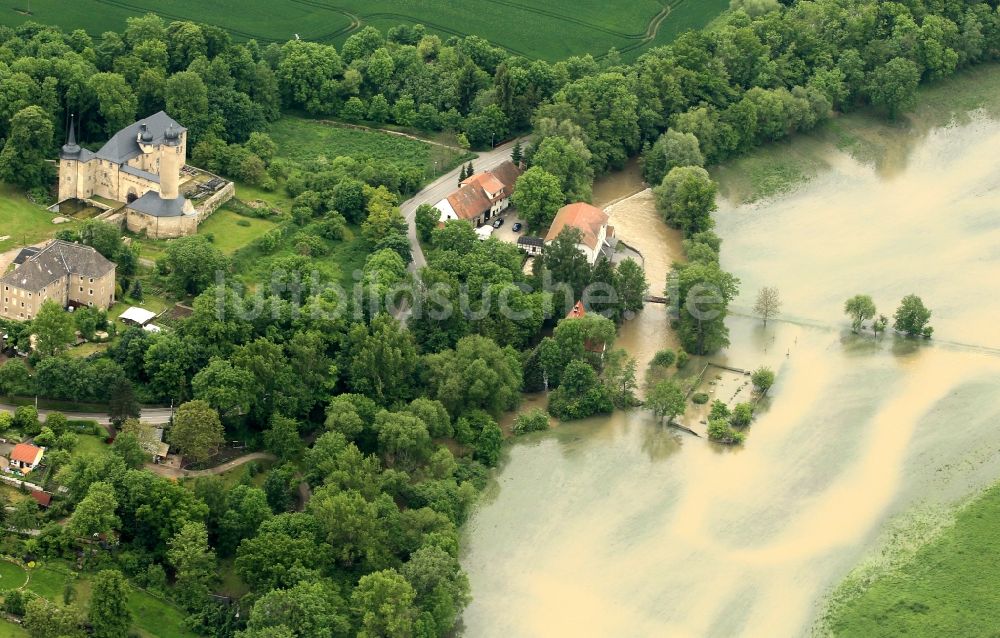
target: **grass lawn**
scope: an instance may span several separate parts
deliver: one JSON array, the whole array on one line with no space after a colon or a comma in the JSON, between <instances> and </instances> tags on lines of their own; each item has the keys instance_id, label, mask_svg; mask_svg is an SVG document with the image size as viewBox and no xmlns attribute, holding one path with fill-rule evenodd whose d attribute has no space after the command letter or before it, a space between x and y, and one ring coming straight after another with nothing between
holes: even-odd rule
<instances>
[{"instance_id":1,"label":"grass lawn","mask_svg":"<svg viewBox=\"0 0 1000 638\"><path fill-rule=\"evenodd\" d=\"M30 638L30 635L18 625L4 619L0 620L0 638Z\"/></svg>"},{"instance_id":2,"label":"grass lawn","mask_svg":"<svg viewBox=\"0 0 1000 638\"><path fill-rule=\"evenodd\" d=\"M214 245L227 255L231 254L276 225L275 223L268 220L246 217L224 207L214 213L202 223L198 230L199 234L212 234Z\"/></svg>"},{"instance_id":3,"label":"grass lawn","mask_svg":"<svg viewBox=\"0 0 1000 638\"><path fill-rule=\"evenodd\" d=\"M77 222L55 225L51 221L55 215L29 201L18 188L0 182L0 236L10 236L7 240L0 241L0 253L18 246L36 243L51 237L57 230L74 227Z\"/></svg>"},{"instance_id":4,"label":"grass lawn","mask_svg":"<svg viewBox=\"0 0 1000 638\"><path fill-rule=\"evenodd\" d=\"M104 438L93 435L78 435L77 442L73 450L73 455L87 454L98 456L103 456L111 453L111 447L105 443Z\"/></svg>"},{"instance_id":5,"label":"grass lawn","mask_svg":"<svg viewBox=\"0 0 1000 638\"><path fill-rule=\"evenodd\" d=\"M4 482L0 484L0 497L6 500L7 503L12 505L23 500L30 498L30 496L21 491L17 488L10 484ZM0 589L8 588L4 585L0 585ZM11 435L9 431L6 435L9 439Z\"/></svg>"},{"instance_id":6,"label":"grass lawn","mask_svg":"<svg viewBox=\"0 0 1000 638\"><path fill-rule=\"evenodd\" d=\"M297 161L306 161L321 157L332 159L339 156L349 156L358 158L369 157L394 164L401 169L415 167L424 172L427 177L443 173L460 164L469 155L439 146L389 133L350 128L332 123L295 116L285 116L272 124L268 131L278 147L278 156Z\"/></svg>"},{"instance_id":7,"label":"grass lawn","mask_svg":"<svg viewBox=\"0 0 1000 638\"><path fill-rule=\"evenodd\" d=\"M30 0L31 15L26 13L27 0L0 0L0 24L16 25L29 20L60 25L68 30L83 28L95 37L108 30L121 32L128 17L155 11L167 21L188 19L227 28L238 41L253 38L264 44L298 37L341 45L350 34L369 24L383 31L401 24L421 24L444 39L454 36L478 35L525 57L555 61L573 55L602 55L614 46L630 59L652 46L666 43L685 30L704 26L729 6L728 0L636 0L616 4L611 11L603 0L549 0L545 3L523 2L503 2L501 6L487 0L467 0L458 4L450 0L340 0L334 4L315 2L284 2L277 8L265 0L218 0L208 4L192 0L172 0L167 4L146 0L113 3L106 0Z\"/></svg>"},{"instance_id":8,"label":"grass lawn","mask_svg":"<svg viewBox=\"0 0 1000 638\"><path fill-rule=\"evenodd\" d=\"M20 566L5 560L0 560L0 589L18 589L24 585L27 581L28 577L26 570Z\"/></svg>"},{"instance_id":9,"label":"grass lawn","mask_svg":"<svg viewBox=\"0 0 1000 638\"><path fill-rule=\"evenodd\" d=\"M236 182L236 198L244 202L260 200L265 202L275 209L285 212L290 212L293 204L293 200L282 187L272 191L266 191L257 187L241 182Z\"/></svg>"},{"instance_id":10,"label":"grass lawn","mask_svg":"<svg viewBox=\"0 0 1000 638\"><path fill-rule=\"evenodd\" d=\"M109 348L112 344L111 342L102 342L98 343L92 342L88 342L74 347L66 351L66 354L71 357L80 358L85 358L96 353L103 352Z\"/></svg>"},{"instance_id":11,"label":"grass lawn","mask_svg":"<svg viewBox=\"0 0 1000 638\"><path fill-rule=\"evenodd\" d=\"M995 560L1000 553L1000 485L996 485L960 511L953 526L946 528L941 535L918 551L912 559L898 569L880 577L862 593L837 603L828 619L833 635L849 637L910 636L916 637L961 636L996 636L1000 611L1000 599L996 590L1000 577L1000 561Z\"/></svg>"}]
</instances>

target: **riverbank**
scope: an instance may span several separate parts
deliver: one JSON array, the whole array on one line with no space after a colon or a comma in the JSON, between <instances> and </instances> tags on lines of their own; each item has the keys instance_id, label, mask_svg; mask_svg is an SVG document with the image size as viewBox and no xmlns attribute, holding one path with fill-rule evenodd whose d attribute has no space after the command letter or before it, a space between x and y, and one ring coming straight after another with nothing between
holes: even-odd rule
<instances>
[{"instance_id":1,"label":"riverbank","mask_svg":"<svg viewBox=\"0 0 1000 638\"><path fill-rule=\"evenodd\" d=\"M817 634L864 638L906 636L935 638L939 636L987 636L995 634L1000 611L1000 598L996 594L996 585L1000 580L1000 562L994 559L1000 552L1000 483L992 487L958 510L952 521L948 515L937 516L937 524L930 523L931 535L926 534L927 524L906 530L892 541L887 553L906 552L905 548L916 539L920 550L909 552L906 561L872 575L863 567L851 575L832 597L830 609L817 630Z\"/></svg>"},{"instance_id":2,"label":"riverbank","mask_svg":"<svg viewBox=\"0 0 1000 638\"><path fill-rule=\"evenodd\" d=\"M831 118L812 131L757 148L753 152L710 168L710 174L719 182L721 195L735 205L748 204L790 193L829 170L841 168L852 160L872 168L880 178L890 178L904 171L913 152L933 130L951 123L964 124L977 115L989 118L1000 116L1000 64L982 64L964 71L945 80L920 87L916 109L893 123L867 109Z\"/></svg>"}]
</instances>

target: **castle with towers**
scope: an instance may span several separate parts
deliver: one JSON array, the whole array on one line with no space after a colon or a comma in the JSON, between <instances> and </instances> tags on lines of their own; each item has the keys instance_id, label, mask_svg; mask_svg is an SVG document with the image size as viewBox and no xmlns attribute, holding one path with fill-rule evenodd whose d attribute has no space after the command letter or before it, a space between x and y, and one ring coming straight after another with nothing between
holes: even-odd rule
<instances>
[{"instance_id":1,"label":"castle with towers","mask_svg":"<svg viewBox=\"0 0 1000 638\"><path fill-rule=\"evenodd\" d=\"M180 190L182 179L191 179L198 169L186 168L187 130L164 112L160 111L119 131L95 153L77 145L74 123L70 124L67 143L62 147L60 155L58 197L60 201L72 199L89 200L95 196L123 204L124 222L129 231L159 239L195 234L198 225L215 207L231 197L233 187L228 186L229 194L214 204L210 210L199 210ZM214 187L227 183L216 177Z\"/></svg>"}]
</instances>

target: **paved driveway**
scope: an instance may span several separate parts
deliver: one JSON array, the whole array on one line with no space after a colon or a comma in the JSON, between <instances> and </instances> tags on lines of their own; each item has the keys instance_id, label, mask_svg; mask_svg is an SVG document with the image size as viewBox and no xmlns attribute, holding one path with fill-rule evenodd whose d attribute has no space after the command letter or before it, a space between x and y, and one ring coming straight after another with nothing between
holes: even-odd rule
<instances>
[{"instance_id":1,"label":"paved driveway","mask_svg":"<svg viewBox=\"0 0 1000 638\"><path fill-rule=\"evenodd\" d=\"M521 221L515 208L511 207L498 217L504 219L504 225L494 231L492 235L501 241L511 243L516 245L518 238L526 234L524 227L516 233L513 229L514 224ZM491 225L497 218L495 218L490 220Z\"/></svg>"}]
</instances>

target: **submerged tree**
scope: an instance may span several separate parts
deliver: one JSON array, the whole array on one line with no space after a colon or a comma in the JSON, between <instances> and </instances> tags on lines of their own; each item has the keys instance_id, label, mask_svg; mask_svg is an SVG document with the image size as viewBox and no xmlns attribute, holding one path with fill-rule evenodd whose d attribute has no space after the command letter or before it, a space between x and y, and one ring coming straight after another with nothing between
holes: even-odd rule
<instances>
[{"instance_id":1,"label":"submerged tree","mask_svg":"<svg viewBox=\"0 0 1000 638\"><path fill-rule=\"evenodd\" d=\"M770 318L778 314L780 310L781 302L777 288L771 287L764 287L759 290L755 304L753 308L753 312L761 317L765 326Z\"/></svg>"},{"instance_id":2,"label":"submerged tree","mask_svg":"<svg viewBox=\"0 0 1000 638\"><path fill-rule=\"evenodd\" d=\"M912 294L904 297L894 315L894 329L911 337L922 336L928 339L933 332L933 328L927 325L931 315L931 311L925 307L920 297Z\"/></svg>"},{"instance_id":3,"label":"submerged tree","mask_svg":"<svg viewBox=\"0 0 1000 638\"><path fill-rule=\"evenodd\" d=\"M859 294L847 300L844 306L844 311L852 320L851 326L854 333L858 333L863 327L864 321L871 319L876 315L876 307L871 297L867 295L863 295Z\"/></svg>"}]
</instances>

